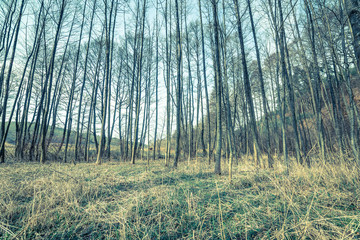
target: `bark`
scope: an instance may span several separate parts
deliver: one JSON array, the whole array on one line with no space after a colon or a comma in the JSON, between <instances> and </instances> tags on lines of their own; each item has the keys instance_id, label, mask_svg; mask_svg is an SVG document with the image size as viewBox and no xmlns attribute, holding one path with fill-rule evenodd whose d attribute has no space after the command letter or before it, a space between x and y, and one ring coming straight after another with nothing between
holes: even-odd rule
<instances>
[{"instance_id":1,"label":"bark","mask_svg":"<svg viewBox=\"0 0 360 240\"><path fill-rule=\"evenodd\" d=\"M211 130L210 111L209 96L208 92L208 88L206 72L206 63L205 44L205 39L203 25L202 15L201 0L198 0L199 9L200 19L201 33L202 53L202 57L204 80L205 95L206 103L207 116L208 132L208 157L208 161L210 165L211 152L210 150L211 140Z\"/></svg>"},{"instance_id":2,"label":"bark","mask_svg":"<svg viewBox=\"0 0 360 240\"><path fill-rule=\"evenodd\" d=\"M177 168L180 152L180 148L181 126L181 113L182 93L181 76L182 54L181 37L180 32L180 20L179 11L178 0L175 0L176 22L176 33L177 55L176 53L177 61L177 81L176 102L176 145L175 149L174 168Z\"/></svg>"},{"instance_id":3,"label":"bark","mask_svg":"<svg viewBox=\"0 0 360 240\"><path fill-rule=\"evenodd\" d=\"M88 62L89 56L89 51L91 40L93 26L93 22L95 13L97 0L95 0L93 4L92 14L91 16L89 33L88 40L86 48L86 53L84 67L84 73L81 86L80 93L79 106L77 118L76 136L75 141L75 161L79 160L78 159L79 147L79 133L80 121L80 117L82 106L83 97L85 85L87 77ZM85 6L84 8L84 14L85 12Z\"/></svg>"},{"instance_id":4,"label":"bark","mask_svg":"<svg viewBox=\"0 0 360 240\"><path fill-rule=\"evenodd\" d=\"M135 121L134 138L132 151L131 160L132 164L135 164L137 150L138 144L138 136L139 126L140 110L141 92L142 72L142 63L143 57L144 39L145 23L146 5L146 0L143 0L142 17L141 31L140 48L140 55L138 61L139 61L137 66L137 91L135 103L136 105L136 110L135 108L136 114Z\"/></svg>"},{"instance_id":5,"label":"bark","mask_svg":"<svg viewBox=\"0 0 360 240\"><path fill-rule=\"evenodd\" d=\"M138 61L137 59L138 55L137 49L138 39L137 34L138 36L138 30L139 20L138 22L140 11L138 10L136 16L136 20L134 40L133 49L134 53L133 54L133 58L132 77L130 93L129 106L128 123L126 145L125 157L128 158L129 150L129 140L130 142L130 151L132 151L133 147L132 137L133 129L133 106L135 89L136 69ZM138 0L137 3L137 10L138 8L139 10L140 1ZM127 40L125 44L126 48L126 52L128 53L127 44ZM126 28L125 30L125 38L126 36ZM125 25L126 27L126 23L125 21Z\"/></svg>"},{"instance_id":6,"label":"bark","mask_svg":"<svg viewBox=\"0 0 360 240\"><path fill-rule=\"evenodd\" d=\"M84 6L82 14L82 20L80 32L75 60L74 69L71 87L69 100L68 109L68 115L69 117L67 129L68 129L66 137L65 151L64 154L64 162L68 161L67 160L67 156L68 148L70 137L72 127L73 115L73 106L76 83L78 71L78 65L79 63L81 43L84 25L85 16L86 10L86 4L84 4ZM77 147L78 142L76 142L75 145L75 158L73 159L72 160L74 164L77 160ZM78 106L81 106L80 102ZM80 97L81 95L81 90L80 92Z\"/></svg>"},{"instance_id":7,"label":"bark","mask_svg":"<svg viewBox=\"0 0 360 240\"><path fill-rule=\"evenodd\" d=\"M158 100L159 102L158 95L158 85L159 65L159 33L158 14L158 0L156 0L156 25L156 47L155 45L156 50L155 65L156 63L155 81L155 105L156 103L155 112L155 124L154 135L153 154L153 160L157 159L156 158L157 139L158 123L158 112L159 114L158 107Z\"/></svg>"},{"instance_id":8,"label":"bark","mask_svg":"<svg viewBox=\"0 0 360 240\"><path fill-rule=\"evenodd\" d=\"M22 156L23 151L23 139L24 131L25 118L26 119L28 118L24 116L28 116L28 110L31 93L31 87L33 82L32 73L34 72L37 58L41 41L42 32L44 29L44 25L45 21L42 22L41 27L40 26L41 21L40 20L44 5L42 2L39 12L37 20L38 24L37 24L35 32L35 38L33 47L31 53L29 54L27 62L26 62L23 74L23 78L25 77L26 69L28 63L29 63L30 59L32 59L32 61L30 65L30 69L28 77L28 86L26 87L24 105L22 116L20 122L19 130L17 136L16 146L15 153L16 157L23 159L23 154ZM40 29L40 35L39 32L39 27Z\"/></svg>"},{"instance_id":9,"label":"bark","mask_svg":"<svg viewBox=\"0 0 360 240\"><path fill-rule=\"evenodd\" d=\"M261 90L262 102L264 110L265 122L265 128L267 135L266 143L268 159L268 167L272 169L274 161L270 153L271 149L270 148L270 131L269 122L268 105L265 90L265 86L263 74L259 47L258 45L256 32L252 11L250 0L247 0L247 1L251 23L252 31L254 42L257 62L259 74L260 88Z\"/></svg>"},{"instance_id":10,"label":"bark","mask_svg":"<svg viewBox=\"0 0 360 240\"><path fill-rule=\"evenodd\" d=\"M279 30L280 32L279 41L281 68L282 76L284 83L285 81L286 88L288 92L288 99L291 117L292 125L294 131L295 143L296 158L298 162L302 163L302 158L300 150L299 135L298 133L297 120L295 112L295 103L293 87L289 76L288 69L286 65L286 52L285 52L287 48L286 42L286 38L284 25L284 21L281 3L281 0L278 0L279 14L282 25ZM283 110L285 109L284 107Z\"/></svg>"},{"instance_id":11,"label":"bark","mask_svg":"<svg viewBox=\"0 0 360 240\"><path fill-rule=\"evenodd\" d=\"M254 143L254 150L255 164L260 167L260 161L259 156L260 152L259 143L258 131L257 131L255 114L254 105L253 101L248 70L246 58L245 48L241 22L239 10L238 0L234 0L234 2L236 13L237 24L238 36L240 41L241 53L241 60L243 69L244 87L245 92L246 100L249 106L250 119L251 129L252 134Z\"/></svg>"},{"instance_id":12,"label":"bark","mask_svg":"<svg viewBox=\"0 0 360 240\"><path fill-rule=\"evenodd\" d=\"M216 116L217 122L216 133L215 168L215 174L221 175L221 161L222 139L222 125L221 110L221 106L222 78L221 68L220 51L220 45L219 34L220 28L218 20L218 11L217 2L214 0L211 1L213 15L213 19L214 41L215 61L214 65L215 69L215 79L216 101Z\"/></svg>"},{"instance_id":13,"label":"bark","mask_svg":"<svg viewBox=\"0 0 360 240\"><path fill-rule=\"evenodd\" d=\"M310 39L312 55L315 71L315 86L313 98L316 119L317 129L317 135L319 147L320 147L321 157L324 162L325 158L325 151L324 134L322 130L322 123L321 104L321 100L320 96L321 92L321 80L318 60L316 48L315 43L315 30L314 26L313 19L307 0L305 0L305 3L307 7L307 13L310 25L309 35ZM311 85L310 86L312 89Z\"/></svg>"},{"instance_id":14,"label":"bark","mask_svg":"<svg viewBox=\"0 0 360 240\"><path fill-rule=\"evenodd\" d=\"M170 92L171 88L170 83L170 78L171 72L170 74L171 66L170 68L171 58L171 26L170 28L170 32L168 35L168 0L166 0L165 5L165 30L166 40L165 38L166 44L166 88L167 92L166 99L167 104L166 105L167 112L166 121L166 143L165 162L165 166L168 166L168 164L170 160L170 156L171 136L171 116L170 111L171 113ZM170 5L169 7L171 12L171 2L170 0ZM170 27L171 25L171 14L170 15Z\"/></svg>"},{"instance_id":15,"label":"bark","mask_svg":"<svg viewBox=\"0 0 360 240\"><path fill-rule=\"evenodd\" d=\"M187 25L187 14L185 9L185 30L186 38L185 36L186 44L186 53L188 72L188 86L187 93L188 97L187 101L188 107L188 116L189 120L187 121L189 126L188 127L188 164L190 163L193 153L193 111L192 113L193 105L193 84L191 66L190 50L190 46L189 33Z\"/></svg>"},{"instance_id":16,"label":"bark","mask_svg":"<svg viewBox=\"0 0 360 240\"><path fill-rule=\"evenodd\" d=\"M6 112L9 95L10 90L9 88L11 75L16 52L19 33L21 21L23 15L23 11L25 3L25 0L22 0L20 8L20 10L18 18L16 25L15 36L12 53L11 59L9 65L7 77L5 83L5 92L3 105L1 110L0 111L1 112L2 112L1 118L2 116L1 129L1 138L2 142L0 152L0 163L4 163L5 161L5 142L7 133L5 132L6 116ZM4 87L3 86L1 81L0 88ZM0 97L1 95L1 90L0 92Z\"/></svg>"},{"instance_id":17,"label":"bark","mask_svg":"<svg viewBox=\"0 0 360 240\"><path fill-rule=\"evenodd\" d=\"M45 102L45 107L43 115L43 119L41 133L41 149L40 162L43 163L46 161L46 156L47 152L46 145L46 137L48 128L47 123L47 119L49 114L49 110L51 95L52 84L53 78L55 59L56 55L57 47L59 41L63 18L65 10L66 1L62 0L60 11L59 19L58 20L56 33L53 47L51 57L48 71L46 75L44 90L42 94L45 96L47 90L47 98Z\"/></svg>"},{"instance_id":18,"label":"bark","mask_svg":"<svg viewBox=\"0 0 360 240\"><path fill-rule=\"evenodd\" d=\"M352 35L353 37L353 44L355 55L357 62L358 71L360 71L360 4L358 0L343 0L346 8Z\"/></svg>"},{"instance_id":19,"label":"bark","mask_svg":"<svg viewBox=\"0 0 360 240\"><path fill-rule=\"evenodd\" d=\"M1 32L3 40L1 41L2 46L1 47L1 51L5 50L3 61L0 73L0 96L2 96L2 92L4 88L5 90L7 89L3 87L6 67L8 54L10 53L12 40L13 40L14 33L17 33L14 35L18 36L17 30L13 31L11 34L11 27L13 19L17 4L17 0L14 1L12 1L11 6L10 4L9 8L6 20L5 19L4 27ZM20 23L20 21L17 21L15 27L16 30ZM0 107L0 115L1 115L3 111L3 107L1 105ZM13 49L13 53L15 48L16 51L16 44L14 49L14 46Z\"/></svg>"},{"instance_id":20,"label":"bark","mask_svg":"<svg viewBox=\"0 0 360 240\"><path fill-rule=\"evenodd\" d=\"M231 113L230 98L229 87L228 80L229 82L228 71L228 61L227 48L228 38L226 26L226 15L225 0L222 1L223 9L223 25L222 34L223 32L222 38L222 42L223 76L223 82L222 93L224 105L226 109L226 113L227 141L227 149L226 153L228 154L229 164L229 182L233 181L232 180L232 166L234 158L236 154L234 144L234 138L233 125Z\"/></svg>"},{"instance_id":21,"label":"bark","mask_svg":"<svg viewBox=\"0 0 360 240\"><path fill-rule=\"evenodd\" d=\"M108 17L108 0L105 0L105 67L104 72L105 70L104 77L105 75L104 88L103 104L102 109L102 117L101 130L99 144L100 144L98 150L96 164L99 165L101 164L102 160L101 160L103 152L103 149L105 145L105 127L107 112L108 97L109 91L110 66L110 45L111 47L110 40L111 23L114 1L115 0L111 0L110 13Z\"/></svg>"},{"instance_id":22,"label":"bark","mask_svg":"<svg viewBox=\"0 0 360 240\"><path fill-rule=\"evenodd\" d=\"M113 23L111 16L110 19L109 28L111 39L110 53L109 60L109 76L108 89L109 87L108 94L108 105L107 103L108 109L108 138L107 145L105 153L107 158L110 159L111 155L111 143L113 130L115 125L115 120L111 121L111 97L112 89L111 91L112 82L112 78L113 60L114 44L115 30L117 15L119 2L116 0L116 4L115 5ZM116 115L116 107L115 105L115 110L113 115L113 119L115 119Z\"/></svg>"}]
</instances>

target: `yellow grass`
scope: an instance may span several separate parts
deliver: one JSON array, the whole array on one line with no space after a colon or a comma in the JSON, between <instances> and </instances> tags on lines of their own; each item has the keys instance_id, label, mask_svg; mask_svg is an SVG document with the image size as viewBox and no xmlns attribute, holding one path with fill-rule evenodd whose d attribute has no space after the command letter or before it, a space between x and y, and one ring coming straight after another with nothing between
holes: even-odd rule
<instances>
[{"instance_id":1,"label":"yellow grass","mask_svg":"<svg viewBox=\"0 0 360 240\"><path fill-rule=\"evenodd\" d=\"M283 164L277 163L274 170L257 170L247 161L235 167L232 184L228 182L225 171L221 177L213 174L213 166L208 166L205 160L188 164L181 161L179 169L175 170L164 167L162 161L151 162L150 169L145 161L135 164L112 162L98 166L93 164L48 164L44 165L25 163L0 165L0 239L184 239L353 239L360 238L360 187L359 172L351 166L339 165L319 165L309 169L294 164L289 176L285 176ZM224 161L222 169L228 169Z\"/></svg>"}]
</instances>

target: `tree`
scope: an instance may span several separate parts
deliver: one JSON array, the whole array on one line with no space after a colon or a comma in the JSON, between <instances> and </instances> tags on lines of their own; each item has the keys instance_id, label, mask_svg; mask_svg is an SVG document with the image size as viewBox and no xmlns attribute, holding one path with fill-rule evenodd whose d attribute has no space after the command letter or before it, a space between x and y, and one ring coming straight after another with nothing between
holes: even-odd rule
<instances>
[{"instance_id":1,"label":"tree","mask_svg":"<svg viewBox=\"0 0 360 240\"><path fill-rule=\"evenodd\" d=\"M215 64L214 62L215 70L214 68L215 74L215 80L216 102L216 110L217 128L216 133L217 131L216 137L215 170L215 174L221 175L221 161L222 139L222 130L221 105L222 79L221 66L220 53L219 28L217 4L216 0L211 0L213 15L214 40L215 48Z\"/></svg>"},{"instance_id":2,"label":"tree","mask_svg":"<svg viewBox=\"0 0 360 240\"><path fill-rule=\"evenodd\" d=\"M255 162L257 166L260 166L260 161L259 156L260 152L259 145L259 139L258 132L256 126L256 122L254 106L252 96L250 83L249 78L248 68L246 58L245 47L242 29L242 25L240 16L238 0L234 0L235 10L237 22L238 37L239 37L241 52L241 59L243 71L244 86L246 99L247 102L249 107L250 119L250 123L254 144L254 152Z\"/></svg>"},{"instance_id":3,"label":"tree","mask_svg":"<svg viewBox=\"0 0 360 240\"><path fill-rule=\"evenodd\" d=\"M278 0L278 5L281 25L279 31L280 31L279 36L279 42L281 69L283 81L285 82L287 91L288 91L288 99L292 122L292 126L294 130L295 140L295 145L296 157L297 161L301 163L302 161L300 150L299 136L298 131L297 120L295 112L295 102L293 88L292 84L290 81L290 79L287 66L286 65L286 58L285 53L287 50L286 37L285 32L284 21L282 9L281 0Z\"/></svg>"},{"instance_id":4,"label":"tree","mask_svg":"<svg viewBox=\"0 0 360 240\"><path fill-rule=\"evenodd\" d=\"M4 163L5 161L5 141L7 133L5 131L6 117L7 103L8 105L9 96L10 88L9 90L10 84L10 79L12 74L12 70L16 52L19 33L21 21L21 19L23 15L23 10L25 5L25 1L23 0L22 0L19 12L19 15L16 23L16 27L14 31L15 35L15 38L13 44L13 48L6 79L5 84L5 93L3 101L2 108L0 105L0 115L2 116L1 129L1 138L0 155L0 163ZM3 87L4 70L5 68L6 56L3 64L3 68L0 77L0 89L4 88ZM1 89L0 91L0 96L1 94Z\"/></svg>"},{"instance_id":5,"label":"tree","mask_svg":"<svg viewBox=\"0 0 360 240\"><path fill-rule=\"evenodd\" d=\"M131 160L133 165L134 164L135 164L138 142L138 137L139 123L140 111L141 91L142 70L143 51L144 45L144 37L146 6L146 0L143 1L142 16L141 32L140 43L140 55L138 61L139 61L137 65L137 92L135 101L136 107L135 112L136 110L135 127L133 146Z\"/></svg>"},{"instance_id":6,"label":"tree","mask_svg":"<svg viewBox=\"0 0 360 240\"><path fill-rule=\"evenodd\" d=\"M357 65L359 72L360 70L360 4L358 0L343 0L344 4L345 4L350 25L353 38L353 43L355 54L357 61Z\"/></svg>"},{"instance_id":7,"label":"tree","mask_svg":"<svg viewBox=\"0 0 360 240\"><path fill-rule=\"evenodd\" d=\"M87 73L90 47L91 39L92 36L93 22L96 8L97 0L95 0L93 4L93 7L91 16L89 33L88 40L86 48L86 53L84 67L84 71L83 78L81 86L79 103L79 107L78 111L76 132L75 149L75 161L79 160L78 159L79 147L79 137L80 117L82 106L84 91L86 81L87 77ZM84 10L84 16L85 14L85 8L86 4L85 3Z\"/></svg>"},{"instance_id":8,"label":"tree","mask_svg":"<svg viewBox=\"0 0 360 240\"><path fill-rule=\"evenodd\" d=\"M210 117L210 108L209 99L208 88L206 72L206 63L205 44L205 40L203 24L202 15L201 0L198 0L199 11L200 19L201 38L202 54L202 61L204 80L205 93L206 105L207 114L208 134L208 161L210 165L211 152L210 150L211 140L211 127L210 122L211 124Z\"/></svg>"},{"instance_id":9,"label":"tree","mask_svg":"<svg viewBox=\"0 0 360 240\"><path fill-rule=\"evenodd\" d=\"M105 0L105 72L104 95L103 102L102 115L102 119L100 141L100 145L98 150L96 164L100 165L101 163L101 159L102 155L105 145L105 127L107 111L108 97L109 92L110 70L110 50L111 42L110 44L111 24L114 5L114 0L111 0L110 12L108 17L108 0Z\"/></svg>"},{"instance_id":10,"label":"tree","mask_svg":"<svg viewBox=\"0 0 360 240\"><path fill-rule=\"evenodd\" d=\"M75 91L77 77L78 71L78 67L80 55L81 41L83 33L86 9L86 4L84 4L84 6L82 14L82 19L79 37L77 50L76 52L74 70L71 87L69 100L68 109L68 115L69 117L67 129L68 129L66 137L65 151L64 156L64 162L68 161L67 160L67 154L70 137L72 127L73 113L73 107ZM76 141L75 146L75 159L72 159L72 160L74 164L77 159L77 145L78 143ZM80 90L80 96L81 100L80 105L82 101L82 93ZM78 139L78 132L76 138ZM76 130L79 131L79 129Z\"/></svg>"},{"instance_id":11,"label":"tree","mask_svg":"<svg viewBox=\"0 0 360 240\"><path fill-rule=\"evenodd\" d=\"M175 0L176 22L176 39L177 49L176 53L177 59L177 78L176 105L176 144L175 153L174 164L174 168L177 168L179 156L180 154L180 148L181 126L181 113L182 93L181 76L182 54L181 38L180 31L180 22L179 11L178 0Z\"/></svg>"},{"instance_id":12,"label":"tree","mask_svg":"<svg viewBox=\"0 0 360 240\"><path fill-rule=\"evenodd\" d=\"M48 71L47 72L45 82L44 89L42 93L42 103L44 99L47 94L47 97L45 103L45 108L43 113L43 117L41 133L41 149L40 162L43 163L46 161L46 155L47 151L46 146L46 137L48 128L47 123L47 119L49 114L49 110L51 95L53 77L55 60L57 48L61 31L62 23L64 15L65 10L66 2L65 0L62 0L60 9L59 20L58 18L56 33L54 42Z\"/></svg>"},{"instance_id":13,"label":"tree","mask_svg":"<svg viewBox=\"0 0 360 240\"><path fill-rule=\"evenodd\" d=\"M260 52L258 44L255 26L253 18L252 10L250 0L247 0L252 31L254 42L256 54L257 64L258 65L259 77L261 93L264 112L265 118L265 126L267 134L266 145L267 149L266 149L268 157L268 164L269 168L273 168L273 161L272 157L270 153L270 131L269 122L268 105L265 91L265 87L263 74L261 61L260 56Z\"/></svg>"},{"instance_id":14,"label":"tree","mask_svg":"<svg viewBox=\"0 0 360 240\"><path fill-rule=\"evenodd\" d=\"M153 159L154 161L156 157L157 141L158 121L159 110L158 112L158 103L159 99L158 94L158 85L159 65L159 32L158 13L158 8L159 8L158 4L158 0L156 0L156 21L155 19L156 28L155 26L156 32L156 43L155 48L157 49L156 54L155 60L156 68L155 78L155 82L156 100L155 98L156 110L155 124L154 135L153 154Z\"/></svg>"}]
</instances>

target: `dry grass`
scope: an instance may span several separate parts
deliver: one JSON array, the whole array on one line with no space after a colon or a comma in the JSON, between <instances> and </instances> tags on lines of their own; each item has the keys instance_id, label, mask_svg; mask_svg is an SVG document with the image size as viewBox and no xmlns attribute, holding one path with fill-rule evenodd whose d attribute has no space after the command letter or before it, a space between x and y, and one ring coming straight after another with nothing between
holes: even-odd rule
<instances>
[{"instance_id":1,"label":"dry grass","mask_svg":"<svg viewBox=\"0 0 360 240\"><path fill-rule=\"evenodd\" d=\"M6 164L0 166L0 239L179 239L353 239L360 238L360 185L359 172L350 167L343 165L316 166L310 169L295 165L288 178L283 172L283 167L279 165L273 170L262 170L256 171L247 164L234 167L233 184L229 184L226 176L214 176L206 163L200 164L192 162L190 166L181 162L179 170L173 170L163 167L162 162L156 161L148 169L145 162L139 162L134 166L130 164L113 162L98 166L91 164L79 164L75 166L68 164Z\"/></svg>"}]
</instances>

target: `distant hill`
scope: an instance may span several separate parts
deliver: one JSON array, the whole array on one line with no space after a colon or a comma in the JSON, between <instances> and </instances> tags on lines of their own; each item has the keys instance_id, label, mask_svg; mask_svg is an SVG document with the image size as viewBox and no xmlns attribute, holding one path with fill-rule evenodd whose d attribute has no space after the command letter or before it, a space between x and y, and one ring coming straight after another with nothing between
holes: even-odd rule
<instances>
[{"instance_id":1,"label":"distant hill","mask_svg":"<svg viewBox=\"0 0 360 240\"><path fill-rule=\"evenodd\" d=\"M12 122L10 126L9 132L7 136L6 141L9 144L15 144L16 142L16 128L15 123ZM64 129L62 128L55 128L54 135L52 139L52 143L60 143L62 139ZM70 144L74 144L75 143L76 131L71 131L69 142ZM118 138L112 138L111 146L112 145L119 145L120 141ZM94 140L93 135L92 133L90 136L90 143L93 144L94 144ZM86 137L86 133L83 133L82 136L84 140ZM34 124L33 124L30 131L33 131L34 127ZM48 131L48 137L50 133L50 128ZM100 136L97 136L99 141Z\"/></svg>"}]
</instances>

